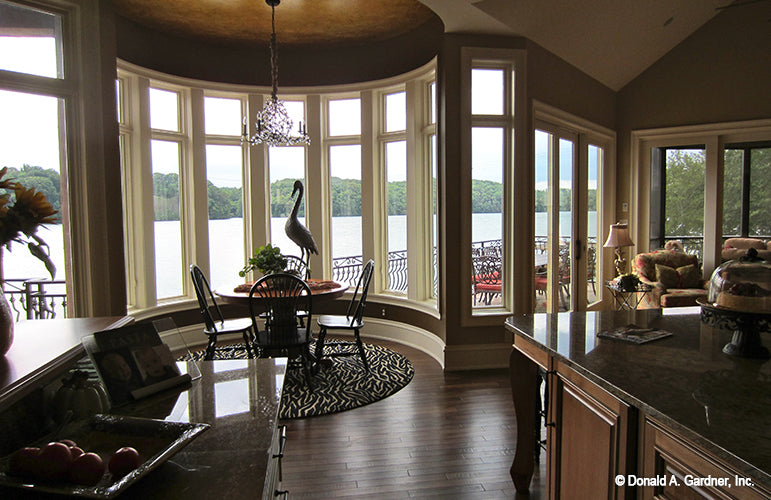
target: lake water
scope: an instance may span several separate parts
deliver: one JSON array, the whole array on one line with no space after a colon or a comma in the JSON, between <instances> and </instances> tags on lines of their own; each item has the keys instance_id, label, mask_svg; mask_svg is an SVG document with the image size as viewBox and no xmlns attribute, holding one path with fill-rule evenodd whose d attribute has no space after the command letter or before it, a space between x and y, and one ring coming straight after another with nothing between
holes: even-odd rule
<instances>
[{"instance_id":1,"label":"lake water","mask_svg":"<svg viewBox=\"0 0 771 500\"><path fill-rule=\"evenodd\" d=\"M242 218L211 221L209 227L211 266L211 283L213 288L230 284L239 279L237 274L245 262ZM180 221L160 221L155 223L156 248L161 249L157 256L156 268L158 297L170 297L182 294L183 280L189 279L187 270L183 269L180 254ZM332 252L333 258L361 255L361 217L335 217L332 222L333 238ZM42 263L30 254L24 246L14 243L11 252L3 251L4 275L6 279L16 278L47 277L47 273ZM472 214L472 242L501 239L501 214ZM38 234L51 246L51 256L57 267L57 279L64 279L64 267L62 231L62 225L51 225L40 230ZM406 216L388 216L389 251L406 250ZM289 240L284 231L285 218L273 218L271 222L271 232L273 236L273 244L279 246L284 254L300 255L300 249ZM546 236L546 213L535 213L536 235ZM560 227L568 231L561 236L569 236L570 222L570 212L562 212L560 219ZM595 218L591 217L588 230L590 236L596 236Z\"/></svg>"}]
</instances>

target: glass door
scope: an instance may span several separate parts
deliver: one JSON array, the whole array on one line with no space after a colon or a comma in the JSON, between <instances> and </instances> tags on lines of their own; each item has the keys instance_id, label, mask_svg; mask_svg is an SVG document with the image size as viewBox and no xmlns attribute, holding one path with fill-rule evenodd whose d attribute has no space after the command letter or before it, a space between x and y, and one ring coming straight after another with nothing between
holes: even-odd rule
<instances>
[{"instance_id":1,"label":"glass door","mask_svg":"<svg viewBox=\"0 0 771 500\"><path fill-rule=\"evenodd\" d=\"M584 310L601 296L601 291L598 287L599 263L597 256L597 232L599 215L597 197L601 169L604 159L604 149L587 141L583 135L545 123L538 123L535 132L535 200L534 311L539 312L556 312L576 310Z\"/></svg>"}]
</instances>

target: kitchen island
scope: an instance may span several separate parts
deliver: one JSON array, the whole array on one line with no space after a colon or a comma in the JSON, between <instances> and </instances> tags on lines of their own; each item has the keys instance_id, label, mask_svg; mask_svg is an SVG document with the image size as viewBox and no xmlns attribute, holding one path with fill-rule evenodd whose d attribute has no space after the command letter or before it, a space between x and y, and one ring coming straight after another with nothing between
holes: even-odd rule
<instances>
[{"instance_id":1,"label":"kitchen island","mask_svg":"<svg viewBox=\"0 0 771 500\"><path fill-rule=\"evenodd\" d=\"M559 498L561 491L576 494L583 490L607 498L653 497L659 494L677 498L692 494L718 494L731 498L768 498L771 493L771 361L726 356L721 348L732 339L730 330L701 321L699 307L662 310L516 315L505 321L513 343L510 366L518 432L517 452L510 472L519 492L527 489L533 473L536 438L539 376L546 379L547 484L550 498ZM640 345L597 335L630 324L665 331L673 335ZM770 344L769 334L762 333L762 342Z\"/></svg>"}]
</instances>

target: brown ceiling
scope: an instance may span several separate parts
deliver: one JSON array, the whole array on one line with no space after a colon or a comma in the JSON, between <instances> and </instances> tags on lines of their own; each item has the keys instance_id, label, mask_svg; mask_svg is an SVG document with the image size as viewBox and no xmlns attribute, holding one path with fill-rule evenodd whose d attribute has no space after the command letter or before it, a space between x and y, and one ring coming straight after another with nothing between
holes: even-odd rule
<instances>
[{"instance_id":1,"label":"brown ceiling","mask_svg":"<svg viewBox=\"0 0 771 500\"><path fill-rule=\"evenodd\" d=\"M280 45L355 45L385 40L411 31L436 16L428 7L415 0L284 0L275 8L277 38ZM150 29L182 37L231 44L267 42L271 31L271 7L262 0L126 0L114 0L115 10L122 16Z\"/></svg>"}]
</instances>

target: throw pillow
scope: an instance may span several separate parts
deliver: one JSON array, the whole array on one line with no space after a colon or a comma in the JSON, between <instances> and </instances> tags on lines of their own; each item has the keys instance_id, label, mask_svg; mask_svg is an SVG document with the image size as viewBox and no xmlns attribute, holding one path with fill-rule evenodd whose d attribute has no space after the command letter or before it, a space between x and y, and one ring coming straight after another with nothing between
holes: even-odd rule
<instances>
[{"instance_id":1,"label":"throw pillow","mask_svg":"<svg viewBox=\"0 0 771 500\"><path fill-rule=\"evenodd\" d=\"M701 277L698 269L696 265L692 264L677 268L677 272L680 278L680 284L679 288L701 288Z\"/></svg>"},{"instance_id":2,"label":"throw pillow","mask_svg":"<svg viewBox=\"0 0 771 500\"><path fill-rule=\"evenodd\" d=\"M693 264L680 267L676 269L660 264L656 264L656 279L666 288L701 288L701 278L699 275L697 266Z\"/></svg>"},{"instance_id":3,"label":"throw pillow","mask_svg":"<svg viewBox=\"0 0 771 500\"><path fill-rule=\"evenodd\" d=\"M676 269L671 267L659 264L655 264L656 274L656 281L660 282L665 288L677 288L679 281L679 277Z\"/></svg>"}]
</instances>

